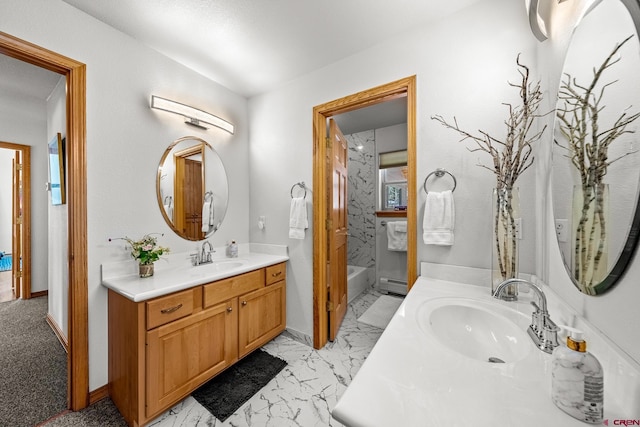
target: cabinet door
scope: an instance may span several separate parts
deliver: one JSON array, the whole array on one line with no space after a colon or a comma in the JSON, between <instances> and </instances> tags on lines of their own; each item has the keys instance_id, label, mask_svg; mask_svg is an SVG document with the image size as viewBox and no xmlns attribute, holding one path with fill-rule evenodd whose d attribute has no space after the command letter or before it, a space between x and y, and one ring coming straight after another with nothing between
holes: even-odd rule
<instances>
[{"instance_id":1,"label":"cabinet door","mask_svg":"<svg viewBox=\"0 0 640 427\"><path fill-rule=\"evenodd\" d=\"M193 390L216 374L234 363L237 359L237 298L190 316L157 328L147 333L146 368L146 414L150 418L187 395Z\"/></svg>"},{"instance_id":2,"label":"cabinet door","mask_svg":"<svg viewBox=\"0 0 640 427\"><path fill-rule=\"evenodd\" d=\"M259 290L248 293L239 297L238 338L238 347L239 357L242 357L275 337L286 328L286 295L285 280L280 282Z\"/></svg>"}]
</instances>

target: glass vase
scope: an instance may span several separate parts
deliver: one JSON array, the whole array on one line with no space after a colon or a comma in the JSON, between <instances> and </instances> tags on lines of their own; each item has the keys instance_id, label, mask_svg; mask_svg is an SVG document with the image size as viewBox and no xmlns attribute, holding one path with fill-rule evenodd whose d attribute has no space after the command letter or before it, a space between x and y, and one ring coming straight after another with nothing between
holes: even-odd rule
<instances>
[{"instance_id":1,"label":"glass vase","mask_svg":"<svg viewBox=\"0 0 640 427\"><path fill-rule=\"evenodd\" d=\"M572 274L580 290L586 294L595 295L597 285L604 280L608 272L608 246L607 221L609 217L609 184L600 184L588 185L584 187L576 185L573 190L572 217L572 253L571 262Z\"/></svg>"},{"instance_id":2,"label":"glass vase","mask_svg":"<svg viewBox=\"0 0 640 427\"><path fill-rule=\"evenodd\" d=\"M505 280L518 277L518 244L516 228L516 219L520 218L519 195L518 189L501 188L493 190L493 214L492 219L493 223L492 246L492 295L496 289ZM517 285L513 284L504 289L501 294L505 300L517 300Z\"/></svg>"},{"instance_id":3,"label":"glass vase","mask_svg":"<svg viewBox=\"0 0 640 427\"><path fill-rule=\"evenodd\" d=\"M153 276L154 272L154 264L152 263L150 264L139 264L139 276L142 278L150 277Z\"/></svg>"}]
</instances>

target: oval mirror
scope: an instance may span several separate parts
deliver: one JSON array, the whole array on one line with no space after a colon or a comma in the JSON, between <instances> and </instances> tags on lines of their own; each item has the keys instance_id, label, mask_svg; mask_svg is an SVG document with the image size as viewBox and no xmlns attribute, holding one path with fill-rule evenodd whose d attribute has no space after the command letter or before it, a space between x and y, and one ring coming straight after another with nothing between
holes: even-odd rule
<instances>
[{"instance_id":1,"label":"oval mirror","mask_svg":"<svg viewBox=\"0 0 640 427\"><path fill-rule=\"evenodd\" d=\"M170 144L161 158L157 176L157 196L160 209L167 224L180 236L188 240L202 240L213 234L220 226L226 213L228 201L228 184L226 172L221 159L215 150L205 141L196 137L188 136L179 139Z\"/></svg>"},{"instance_id":2,"label":"oval mirror","mask_svg":"<svg viewBox=\"0 0 640 427\"><path fill-rule=\"evenodd\" d=\"M558 98L554 131L552 186L553 209L557 238L566 268L573 282L581 292L591 295L601 294L611 289L623 274L636 248L640 226L638 203L640 175L640 80L636 78L640 71L640 46L637 29L640 7L637 0L608 0L600 3L585 17L575 31L566 56Z\"/></svg>"}]
</instances>

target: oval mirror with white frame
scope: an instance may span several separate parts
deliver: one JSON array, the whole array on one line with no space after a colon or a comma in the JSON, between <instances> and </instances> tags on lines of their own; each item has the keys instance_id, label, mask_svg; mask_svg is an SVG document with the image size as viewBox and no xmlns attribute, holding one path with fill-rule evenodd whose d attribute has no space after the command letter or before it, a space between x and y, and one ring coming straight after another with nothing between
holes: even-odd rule
<instances>
[{"instance_id":1,"label":"oval mirror with white frame","mask_svg":"<svg viewBox=\"0 0 640 427\"><path fill-rule=\"evenodd\" d=\"M192 136L188 136L179 139L170 144L161 158L157 176L157 196L160 209L165 220L175 233L185 239L195 241L204 239L215 233L222 223L227 209L228 201L228 183L226 171L218 153L205 140Z\"/></svg>"},{"instance_id":2,"label":"oval mirror with white frame","mask_svg":"<svg viewBox=\"0 0 640 427\"><path fill-rule=\"evenodd\" d=\"M599 3L581 22L575 30L566 56L556 109L551 185L556 236L567 272L578 289L587 295L599 295L611 289L622 276L634 253L640 232L640 214L638 210L640 175L640 81L637 77L640 72L640 45L638 38L640 23L640 5L638 0L607 0Z\"/></svg>"}]
</instances>

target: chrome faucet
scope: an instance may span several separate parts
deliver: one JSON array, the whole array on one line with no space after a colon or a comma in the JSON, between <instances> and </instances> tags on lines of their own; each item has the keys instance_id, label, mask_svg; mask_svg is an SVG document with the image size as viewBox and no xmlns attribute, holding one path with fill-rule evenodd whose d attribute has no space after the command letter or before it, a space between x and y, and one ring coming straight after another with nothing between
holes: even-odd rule
<instances>
[{"instance_id":1,"label":"chrome faucet","mask_svg":"<svg viewBox=\"0 0 640 427\"><path fill-rule=\"evenodd\" d=\"M533 300L531 303L535 309L532 315L532 321L527 331L530 337L539 349L548 353L552 353L553 349L559 345L558 340L557 333L559 329L555 323L550 318L547 308L547 301L544 293L541 288L526 280L514 278L503 281L496 289L493 295L496 298L500 299L503 291L509 287L520 284L526 284L532 289L537 296L539 301L539 306Z\"/></svg>"},{"instance_id":2,"label":"chrome faucet","mask_svg":"<svg viewBox=\"0 0 640 427\"><path fill-rule=\"evenodd\" d=\"M202 247L200 261L201 264L207 263L211 263L212 261L212 253L214 253L215 252L211 243L207 240L206 240L202 243Z\"/></svg>"},{"instance_id":3,"label":"chrome faucet","mask_svg":"<svg viewBox=\"0 0 640 427\"><path fill-rule=\"evenodd\" d=\"M191 262L193 266L196 266L213 262L212 255L215 251L213 247L209 241L205 240L202 244L201 251L189 254L191 258Z\"/></svg>"}]
</instances>

